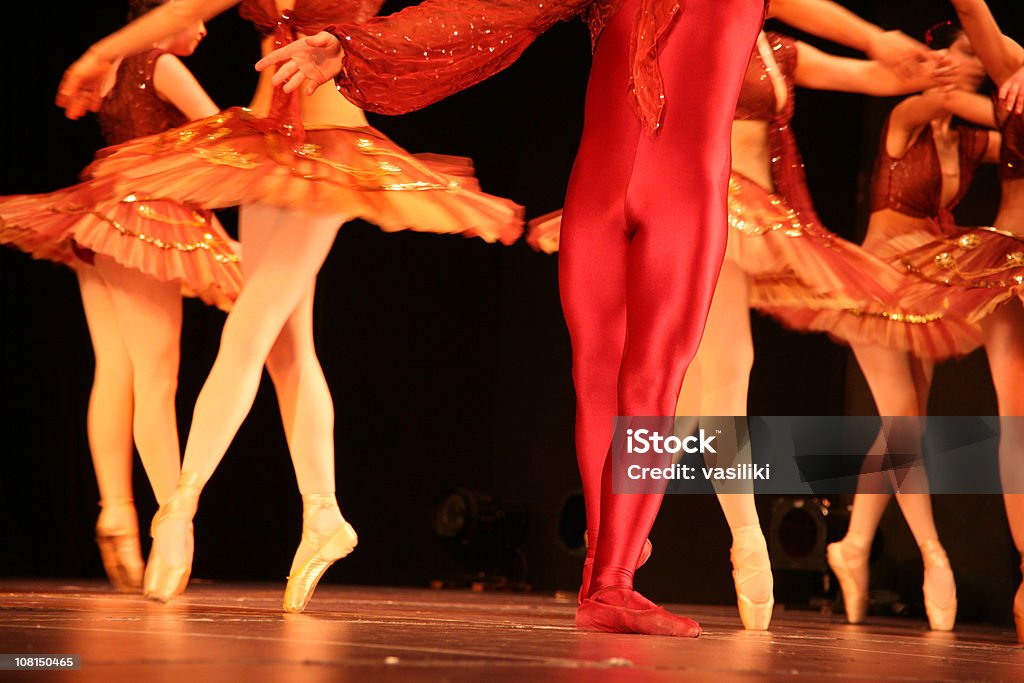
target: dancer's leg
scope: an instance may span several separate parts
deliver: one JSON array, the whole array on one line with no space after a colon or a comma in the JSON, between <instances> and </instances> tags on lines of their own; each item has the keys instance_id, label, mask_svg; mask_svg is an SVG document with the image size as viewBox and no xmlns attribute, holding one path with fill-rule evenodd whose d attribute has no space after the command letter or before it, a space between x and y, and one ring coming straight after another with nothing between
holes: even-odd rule
<instances>
[{"instance_id":1,"label":"dancer's leg","mask_svg":"<svg viewBox=\"0 0 1024 683\"><path fill-rule=\"evenodd\" d=\"M702 339L683 386L685 392L694 366L699 366L702 382L699 424L706 433L719 433L719 457L736 453L736 463L751 462L749 442L743 447L738 439L747 436L736 432L735 416L746 416L749 381L754 355L750 321L748 276L734 263L726 260L719 275ZM717 497L733 538L731 556L740 614L746 628L762 630L769 627L773 600L773 580L767 548L756 510L752 484L731 482L727 491L718 491ZM734 462L720 463L727 466Z\"/></svg>"},{"instance_id":2,"label":"dancer's leg","mask_svg":"<svg viewBox=\"0 0 1024 683\"><path fill-rule=\"evenodd\" d=\"M217 358L197 401L181 470L198 474L200 485L205 484L220 461L254 401L265 361L285 324L310 290L310 286L328 254L341 222L338 216L311 216L269 206L245 206L241 212L243 248L252 243L265 252L258 267L252 271L225 325Z\"/></svg>"},{"instance_id":3,"label":"dancer's leg","mask_svg":"<svg viewBox=\"0 0 1024 683\"><path fill-rule=\"evenodd\" d=\"M222 458L255 398L265 360L284 326L304 297L327 255L342 220L338 217L311 216L267 206L246 206L241 215L244 250L251 244L264 254L258 268L252 271L225 325L217 358L197 401L182 467L182 504L160 517L161 533L154 536L154 556L158 555L172 577L160 582L167 585L188 563L188 530L198 494ZM161 585L157 599L168 599L174 593L174 586Z\"/></svg>"},{"instance_id":4,"label":"dancer's leg","mask_svg":"<svg viewBox=\"0 0 1024 683\"><path fill-rule=\"evenodd\" d=\"M175 400L180 356L181 302L180 286L172 282L162 282L131 269L125 268L109 257L97 254L95 266L107 284L117 315L117 323L133 368L134 417L133 422L135 443L158 502L163 504L172 494L179 475L181 456L177 429Z\"/></svg>"},{"instance_id":5,"label":"dancer's leg","mask_svg":"<svg viewBox=\"0 0 1024 683\"><path fill-rule=\"evenodd\" d=\"M734 263L727 260L723 264L712 300L702 339L691 367L684 382L681 397L687 390L694 367L698 367L702 382L699 411L698 415L720 417L743 416L747 415L747 402L750 373L754 358L749 305L749 282L745 273ZM731 531L746 527L757 526L759 522L752 494L725 493L719 495L718 499ZM720 426L724 435L733 431L731 424ZM715 427L701 419L701 425L707 432ZM736 450L727 447L722 453Z\"/></svg>"},{"instance_id":6,"label":"dancer's leg","mask_svg":"<svg viewBox=\"0 0 1024 683\"><path fill-rule=\"evenodd\" d=\"M95 363L94 381L90 394L87 422L88 439L101 500L101 509L96 526L97 541L106 573L114 587L123 590L137 590L142 580L143 564L139 540L138 521L133 499L132 468L134 452L132 438L132 365L120 331L113 299L105 282L95 268L83 263L76 268L86 318L94 351Z\"/></svg>"},{"instance_id":7,"label":"dancer's leg","mask_svg":"<svg viewBox=\"0 0 1024 683\"><path fill-rule=\"evenodd\" d=\"M132 480L132 462L134 454L132 438L132 366L118 325L114 304L109 290L101 275L91 266L81 264L76 270L86 319L95 356L95 373L90 395L87 421L89 442L101 500L129 500L133 499Z\"/></svg>"},{"instance_id":8,"label":"dancer's leg","mask_svg":"<svg viewBox=\"0 0 1024 683\"><path fill-rule=\"evenodd\" d=\"M1009 493L1004 493L1004 503L1013 540L1021 559L1022 572L1024 572L1024 493L1019 493L1024 482L1024 462L1019 451L1019 444L1024 443L1024 386L1020 383L1024 373L1024 349L1021 345L1021 335L1024 331L1024 309L1020 300L1013 300L998 309L983 321L985 347L997 395L1000 416L1014 416L1014 419L1003 420L999 454L1001 477ZM1019 642L1024 642L1024 581L1022 581L1014 599L1014 614Z\"/></svg>"},{"instance_id":9,"label":"dancer's leg","mask_svg":"<svg viewBox=\"0 0 1024 683\"><path fill-rule=\"evenodd\" d=\"M726 246L727 230L726 194L730 167L730 134L735 104L751 47L759 29L764 5L756 0L735 0L727 2L685 4L661 51L658 63L675 65L670 69L662 67L666 96L663 126L656 136L641 135L627 192L626 217L634 230L627 257L627 334L618 382L620 416L672 416L688 363L696 352ZM606 458L602 488L601 539L596 553L593 590L615 587L630 590L637 557L661 504L661 494L613 496L611 489L611 458Z\"/></svg>"},{"instance_id":10,"label":"dancer's leg","mask_svg":"<svg viewBox=\"0 0 1024 683\"><path fill-rule=\"evenodd\" d=\"M612 242L594 243L595 253L571 252L561 267L562 294L574 347L574 372L580 404L600 400L611 415L672 416L686 366L694 354L724 250L726 185L729 167L729 130L740 82L764 7L754 0L685 5L661 52L660 61L675 68L662 69L668 103L663 127L656 138L641 135L623 94L628 92L629 39L637 6L635 0L626 3L605 29L595 55L588 95L588 114L567 208L572 250L572 215L588 204L609 206L608 185L599 176L606 173L621 182L623 164L630 164L624 216L609 227ZM700 631L694 622L669 615L632 591L632 573L661 501L661 495L613 496L611 489L609 442L578 442L583 477L602 464L600 536L596 543L593 600L585 600L576 620L582 628L695 636ZM579 388L606 387L611 374L617 373L617 405L609 405L607 396L589 396ZM619 285L625 272L625 315L622 290L587 289L588 273L600 273L588 281L609 282L602 274L614 275ZM578 363L577 353L606 348L598 367ZM600 137L597 115L626 125ZM602 229L580 223L577 231ZM628 339L621 345L624 318ZM613 365L615 355L622 353L621 365ZM623 255L623 236L630 241ZM594 324L611 320L610 327ZM695 107L694 92L701 98Z\"/></svg>"},{"instance_id":11,"label":"dancer's leg","mask_svg":"<svg viewBox=\"0 0 1024 683\"><path fill-rule=\"evenodd\" d=\"M314 281L296 309L286 322L267 358L266 365L275 387L298 484L303 500L303 537L293 559L284 604L286 610L296 612L304 609L318 580L330 563L351 552L357 541L355 532L343 519L335 498L334 427L333 402L315 351L313 332ZM258 269L262 258L262 252L246 250L246 267Z\"/></svg>"},{"instance_id":12,"label":"dancer's leg","mask_svg":"<svg viewBox=\"0 0 1024 683\"><path fill-rule=\"evenodd\" d=\"M879 472L879 466L887 455L907 456L919 462L921 445L920 422L913 417L925 414L934 365L903 352L876 346L855 345L853 349L874 397L879 415L883 417L883 426L868 453L865 470L859 479L848 531L843 540L829 546L829 561L841 583L848 620L855 624L867 614L870 552L873 539L891 494L881 491L891 486L891 472ZM925 565L924 592L932 628L944 630L951 628L955 618L956 596L954 576L938 539L925 470L918 462L902 481L902 487L915 493L896 492L897 502L921 550Z\"/></svg>"}]
</instances>

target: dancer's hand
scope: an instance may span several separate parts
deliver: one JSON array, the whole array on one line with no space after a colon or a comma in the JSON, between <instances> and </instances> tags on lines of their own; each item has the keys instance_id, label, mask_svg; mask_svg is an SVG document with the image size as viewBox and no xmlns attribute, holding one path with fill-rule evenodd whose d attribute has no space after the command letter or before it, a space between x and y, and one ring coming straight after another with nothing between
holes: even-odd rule
<instances>
[{"instance_id":1,"label":"dancer's hand","mask_svg":"<svg viewBox=\"0 0 1024 683\"><path fill-rule=\"evenodd\" d=\"M1019 115L1024 114L1024 65L1001 85L999 92L999 101L1004 110Z\"/></svg>"},{"instance_id":2,"label":"dancer's hand","mask_svg":"<svg viewBox=\"0 0 1024 683\"><path fill-rule=\"evenodd\" d=\"M897 73L902 79L909 80L919 76L923 67L930 61L928 47L899 31L894 30L878 33L872 38L867 51L868 56L887 65Z\"/></svg>"},{"instance_id":3,"label":"dancer's hand","mask_svg":"<svg viewBox=\"0 0 1024 683\"><path fill-rule=\"evenodd\" d=\"M272 78L272 83L276 86L282 86L285 93L291 93L302 87L306 95L311 95L318 87L331 80L341 72L344 53L339 39L331 33L324 31L315 35L303 38L270 53L257 62L256 69L262 71L275 65L281 65Z\"/></svg>"},{"instance_id":4,"label":"dancer's hand","mask_svg":"<svg viewBox=\"0 0 1024 683\"><path fill-rule=\"evenodd\" d=\"M103 101L102 86L116 66L116 61L99 55L95 50L90 49L66 70L58 89L56 104L65 110L66 116L71 119L78 119L90 111L98 111Z\"/></svg>"}]
</instances>

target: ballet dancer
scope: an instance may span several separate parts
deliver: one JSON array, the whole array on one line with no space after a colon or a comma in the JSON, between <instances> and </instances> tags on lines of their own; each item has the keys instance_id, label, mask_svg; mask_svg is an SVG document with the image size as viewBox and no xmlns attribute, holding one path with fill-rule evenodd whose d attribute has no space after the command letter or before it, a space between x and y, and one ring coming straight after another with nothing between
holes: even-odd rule
<instances>
[{"instance_id":1,"label":"ballet dancer","mask_svg":"<svg viewBox=\"0 0 1024 683\"><path fill-rule=\"evenodd\" d=\"M179 364L182 292L198 295L207 303L228 309L240 290L242 274L231 240L212 214L179 204L127 193L111 194L108 183L90 181L50 194L0 197L0 243L18 247L37 257L69 265L76 274L96 360L87 418L88 438L101 500L95 534L106 573L116 589L133 592L142 588L143 566L132 486L133 440L157 500L161 505L171 497L179 475L180 455L174 402ZM145 51L119 61L100 91L104 101L97 115L108 145L163 131L188 120L215 114L218 109L178 57L191 54L207 32L202 22L195 22L156 42ZM132 0L129 18L139 17L160 4L163 0Z\"/></svg>"},{"instance_id":2,"label":"ballet dancer","mask_svg":"<svg viewBox=\"0 0 1024 683\"><path fill-rule=\"evenodd\" d=\"M490 241L514 241L521 231L518 205L477 191L471 178L456 178L409 154L368 125L362 111L328 88L312 94L273 92L268 75L259 82L251 110L235 108L182 127L113 147L90 168L94 176L156 195L212 208L241 203L240 229L245 255L245 287L228 317L216 361L198 399L176 490L155 516L152 527L153 546L145 576L144 594L165 602L186 588L192 562L192 524L199 496L253 403L263 366L287 368L288 382L275 382L303 504L303 533L290 570L283 603L285 611L302 612L327 567L353 550L358 536L341 515L335 496L332 400L313 346L312 313L315 279L342 223L360 217L385 229L474 234ZM97 88L116 59L142 51L155 41L240 3L236 0L178 0L166 4L92 46L65 74L57 99L72 119L98 106ZM357 23L369 19L380 6L380 0L296 0L243 0L240 13L262 31L264 51L321 30L329 19ZM445 162L443 170L458 168Z\"/></svg>"}]
</instances>

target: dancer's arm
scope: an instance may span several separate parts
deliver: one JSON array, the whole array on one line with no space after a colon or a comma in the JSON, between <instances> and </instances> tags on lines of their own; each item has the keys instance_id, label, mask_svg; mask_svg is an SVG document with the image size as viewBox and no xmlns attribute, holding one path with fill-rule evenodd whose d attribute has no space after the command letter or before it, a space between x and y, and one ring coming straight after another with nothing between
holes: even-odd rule
<instances>
[{"instance_id":1,"label":"dancer's arm","mask_svg":"<svg viewBox=\"0 0 1024 683\"><path fill-rule=\"evenodd\" d=\"M828 54L805 43L797 42L797 64L794 76L797 85L814 89L861 93L876 96L889 96L915 92L947 83L955 73L955 68L950 60L936 61L934 68L910 78L902 78L880 61L846 58Z\"/></svg>"},{"instance_id":2,"label":"dancer's arm","mask_svg":"<svg viewBox=\"0 0 1024 683\"><path fill-rule=\"evenodd\" d=\"M1024 63L1024 48L1003 34L984 0L951 0L974 49L984 65L990 77L1000 86L1012 76Z\"/></svg>"},{"instance_id":3,"label":"dancer's arm","mask_svg":"<svg viewBox=\"0 0 1024 683\"><path fill-rule=\"evenodd\" d=\"M220 110L187 67L173 54L164 54L156 59L153 75L153 84L159 96L176 107L187 117L192 120L203 118L217 114Z\"/></svg>"},{"instance_id":4,"label":"dancer's arm","mask_svg":"<svg viewBox=\"0 0 1024 683\"><path fill-rule=\"evenodd\" d=\"M899 31L887 31L863 19L844 7L828 0L772 0L770 14L781 21L805 32L857 50L895 69L902 77L911 78L917 75L917 67L927 62L929 51L924 45Z\"/></svg>"},{"instance_id":5,"label":"dancer's arm","mask_svg":"<svg viewBox=\"0 0 1024 683\"><path fill-rule=\"evenodd\" d=\"M1023 66L1001 84L999 92L999 97L1000 105L1008 112L1012 112L1018 115L1024 114L1024 66Z\"/></svg>"},{"instance_id":6,"label":"dancer's arm","mask_svg":"<svg viewBox=\"0 0 1024 683\"><path fill-rule=\"evenodd\" d=\"M915 130L937 118L953 115L979 126L987 128L995 128L996 124L992 102L990 98L974 93L958 90L945 91L938 89L933 89L908 98L895 107L891 115L893 123L909 130Z\"/></svg>"},{"instance_id":7,"label":"dancer's arm","mask_svg":"<svg viewBox=\"0 0 1024 683\"><path fill-rule=\"evenodd\" d=\"M197 22L204 21L237 4L241 0L181 0L165 3L99 41L89 48L86 53L67 69L58 89L57 105L65 109L68 118L78 119L88 111L97 111L102 101L101 84L119 59L149 49L153 44L189 28Z\"/></svg>"},{"instance_id":8,"label":"dancer's arm","mask_svg":"<svg viewBox=\"0 0 1024 683\"><path fill-rule=\"evenodd\" d=\"M511 65L534 39L557 22L577 15L589 4L591 0L549 0L545 2L524 2L520 0L428 0L395 14L374 18L360 25L343 24L275 51L257 62L258 71L282 64L272 81L289 92L300 88L309 93L335 76L343 93L361 108L387 114L399 114L418 109L478 83Z\"/></svg>"}]
</instances>

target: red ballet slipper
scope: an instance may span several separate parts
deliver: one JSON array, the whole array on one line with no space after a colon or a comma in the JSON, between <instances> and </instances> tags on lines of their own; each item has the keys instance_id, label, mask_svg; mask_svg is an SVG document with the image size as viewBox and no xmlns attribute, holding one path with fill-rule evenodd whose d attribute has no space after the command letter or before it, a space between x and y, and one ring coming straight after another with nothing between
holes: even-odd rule
<instances>
[{"instance_id":1,"label":"red ballet slipper","mask_svg":"<svg viewBox=\"0 0 1024 683\"><path fill-rule=\"evenodd\" d=\"M625 587L608 587L597 591L591 597L584 600L577 610L575 622L578 629L588 631L697 638L701 632L701 626L692 619L675 615L656 605L637 592Z\"/></svg>"}]
</instances>

